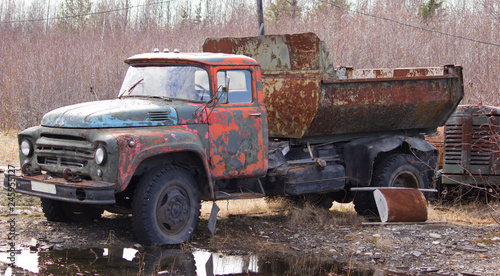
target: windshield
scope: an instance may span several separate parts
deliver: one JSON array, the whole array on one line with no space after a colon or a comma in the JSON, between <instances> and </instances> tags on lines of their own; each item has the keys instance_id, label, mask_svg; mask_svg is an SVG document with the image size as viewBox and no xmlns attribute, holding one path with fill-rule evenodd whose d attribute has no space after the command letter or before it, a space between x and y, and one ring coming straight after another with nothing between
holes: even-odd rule
<instances>
[{"instance_id":1,"label":"windshield","mask_svg":"<svg viewBox=\"0 0 500 276\"><path fill-rule=\"evenodd\" d=\"M189 66L154 66L136 67L130 66L127 72L124 81L120 90L119 97L136 96L147 96L173 98L195 101L201 101L205 102L210 100L210 94L208 73L203 67Z\"/></svg>"}]
</instances>

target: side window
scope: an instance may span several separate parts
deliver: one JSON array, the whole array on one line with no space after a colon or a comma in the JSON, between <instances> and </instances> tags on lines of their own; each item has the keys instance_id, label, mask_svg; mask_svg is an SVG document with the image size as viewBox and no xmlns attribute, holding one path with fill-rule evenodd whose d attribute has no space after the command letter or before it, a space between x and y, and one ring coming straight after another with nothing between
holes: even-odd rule
<instances>
[{"instance_id":1,"label":"side window","mask_svg":"<svg viewBox=\"0 0 500 276\"><path fill-rule=\"evenodd\" d=\"M227 71L219 71L217 74L217 85L219 89L218 94L222 103L235 104L248 103L252 103L252 91L251 72L247 70L229 70ZM222 92L222 87L225 87L227 84L227 80L229 83L229 88L227 94Z\"/></svg>"}]
</instances>

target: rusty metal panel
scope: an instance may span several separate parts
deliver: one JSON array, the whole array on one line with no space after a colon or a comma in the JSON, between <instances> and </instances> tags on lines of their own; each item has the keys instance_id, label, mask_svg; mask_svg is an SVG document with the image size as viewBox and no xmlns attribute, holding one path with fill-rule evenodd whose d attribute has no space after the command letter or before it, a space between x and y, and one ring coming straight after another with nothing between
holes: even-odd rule
<instances>
[{"instance_id":1,"label":"rusty metal panel","mask_svg":"<svg viewBox=\"0 0 500 276\"><path fill-rule=\"evenodd\" d=\"M432 145L439 151L438 166L441 169L443 167L444 157L444 127L442 126L443 127L438 127L437 132L432 135L425 135L425 140L429 142Z\"/></svg>"},{"instance_id":2,"label":"rusty metal panel","mask_svg":"<svg viewBox=\"0 0 500 276\"><path fill-rule=\"evenodd\" d=\"M267 168L267 140L266 123L262 117L265 117L265 110L258 106L234 106L229 105L221 107L216 107L210 114L209 121L210 149L209 147L210 165L211 173L212 177L219 179L227 179L239 177L259 177L265 175ZM257 116L253 114L262 114Z\"/></svg>"},{"instance_id":3,"label":"rusty metal panel","mask_svg":"<svg viewBox=\"0 0 500 276\"><path fill-rule=\"evenodd\" d=\"M259 63L264 74L280 71L319 71L321 66L320 59L321 57L320 40L314 33L306 33L302 34L282 35L273 35L265 36L236 38L232 37L222 38L208 38L203 45L203 52L238 54L249 56L253 58Z\"/></svg>"},{"instance_id":4,"label":"rusty metal panel","mask_svg":"<svg viewBox=\"0 0 500 276\"><path fill-rule=\"evenodd\" d=\"M115 138L117 142L117 152L115 154L119 165L117 169L118 177L118 191L123 191L127 186L130 180L141 163L148 158L166 153L185 152L191 152L197 155L203 160L205 169L209 169L206 160L206 143L208 133L205 125L198 124L196 125L191 125L171 126L167 128L155 128L115 129L111 133Z\"/></svg>"},{"instance_id":5,"label":"rusty metal panel","mask_svg":"<svg viewBox=\"0 0 500 276\"><path fill-rule=\"evenodd\" d=\"M355 69L347 68L347 78L352 79L362 79L385 78L424 77L437 76L442 76L444 73L444 67L432 67L428 68L402 68L394 69L390 68L376 69Z\"/></svg>"},{"instance_id":6,"label":"rusty metal panel","mask_svg":"<svg viewBox=\"0 0 500 276\"><path fill-rule=\"evenodd\" d=\"M421 191L417 189L389 189L382 188L374 191L374 196L379 213L381 222L421 222L426 221L428 217L427 210L427 203L425 198Z\"/></svg>"},{"instance_id":7,"label":"rusty metal panel","mask_svg":"<svg viewBox=\"0 0 500 276\"><path fill-rule=\"evenodd\" d=\"M445 123L449 111L453 109L461 97L456 98L455 92L449 86L449 80L444 78L438 79L417 79L398 80L396 79L361 82L345 82L339 81L331 83L323 84L321 104L315 117L304 136L308 137L315 136L400 130L432 130Z\"/></svg>"},{"instance_id":8,"label":"rusty metal panel","mask_svg":"<svg viewBox=\"0 0 500 276\"><path fill-rule=\"evenodd\" d=\"M320 87L321 85L320 80L311 78L297 78L292 75L283 75L273 77L263 76L263 84L268 114L269 132L269 137L285 137L298 138L303 137L317 112L320 107L321 101Z\"/></svg>"}]
</instances>

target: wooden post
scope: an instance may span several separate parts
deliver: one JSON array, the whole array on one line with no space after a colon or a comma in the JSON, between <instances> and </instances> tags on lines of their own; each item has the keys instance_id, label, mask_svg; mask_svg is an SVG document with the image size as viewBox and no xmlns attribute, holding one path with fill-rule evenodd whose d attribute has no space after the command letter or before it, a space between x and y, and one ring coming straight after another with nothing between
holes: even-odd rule
<instances>
[{"instance_id":1,"label":"wooden post","mask_svg":"<svg viewBox=\"0 0 500 276\"><path fill-rule=\"evenodd\" d=\"M258 35L265 35L264 21L263 14L262 0L257 0L257 5L258 23Z\"/></svg>"}]
</instances>

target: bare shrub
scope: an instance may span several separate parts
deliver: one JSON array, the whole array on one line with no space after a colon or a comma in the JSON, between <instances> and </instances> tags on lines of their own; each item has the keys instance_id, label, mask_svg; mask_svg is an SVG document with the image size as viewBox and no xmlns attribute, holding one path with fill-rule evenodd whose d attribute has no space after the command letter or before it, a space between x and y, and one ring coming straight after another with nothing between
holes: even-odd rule
<instances>
[{"instance_id":1,"label":"bare shrub","mask_svg":"<svg viewBox=\"0 0 500 276\"><path fill-rule=\"evenodd\" d=\"M8 1L0 6L0 34L2 38L0 50L3 55L0 71L0 98L3 107L0 114L0 129L19 129L38 124L44 113L60 106L97 99L91 92L91 88L100 99L110 99L116 96L126 68L122 60L133 54L150 51L154 48L176 48L182 51L199 51L206 37L247 36L257 34L257 17L253 1L224 0L202 4L193 0L191 13L183 13L184 6L167 3L156 6L152 5L126 9L132 5L130 1L107 0L94 3L93 15L75 29L62 28L58 22L65 19L36 20L61 13L53 7L49 12L46 2L33 2L32 6L20 2ZM498 81L500 56L500 27L497 6L491 1L474 0L470 5L463 0L443 4L441 12L423 21L418 13L420 2L397 0L390 3L378 0L365 0L344 8L313 1L309 7L301 0L302 12L293 16L281 15L278 20L266 20L266 34L309 32L315 32L326 42L335 66L346 65L361 68L433 66L448 64L460 64L464 66L465 97L462 103L497 105L500 86ZM490 42L496 45L486 44L480 42ZM344 1L332 1L338 4Z\"/></svg>"}]
</instances>

